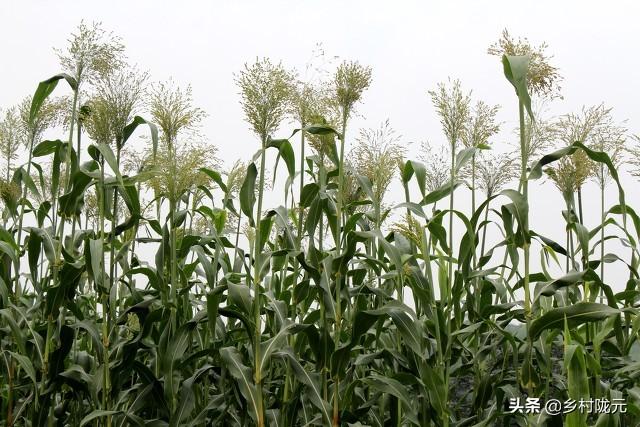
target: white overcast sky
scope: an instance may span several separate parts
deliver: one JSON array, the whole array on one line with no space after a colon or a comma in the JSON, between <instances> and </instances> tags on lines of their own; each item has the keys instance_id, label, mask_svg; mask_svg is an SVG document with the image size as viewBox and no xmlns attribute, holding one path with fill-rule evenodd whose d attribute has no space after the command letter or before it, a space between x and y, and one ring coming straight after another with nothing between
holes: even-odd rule
<instances>
[{"instance_id":1,"label":"white overcast sky","mask_svg":"<svg viewBox=\"0 0 640 427\"><path fill-rule=\"evenodd\" d=\"M472 89L474 98L502 106L499 116L505 130L494 142L499 145L511 137L517 118L517 103L512 89L504 77L499 60L486 54L487 46L497 39L504 27L514 34L528 37L535 44L546 41L565 80L562 84L564 99L550 104L550 112L560 114L602 102L612 108L616 120L628 119L627 126L635 134L640 129L638 100L640 89L638 54L640 3L636 1L381 1L96 1L1 1L0 6L0 80L0 107L11 106L35 90L38 82L60 71L53 47L65 47L67 39L81 21L101 21L104 28L122 36L130 62L150 71L153 80L175 79L180 85L192 84L196 104L208 113L202 130L228 165L236 158L248 159L258 146L244 121L232 75L246 63L265 55L290 67L303 68L316 44L321 42L327 55L361 62L373 68L373 83L358 111L361 115L350 128L375 127L386 118L405 141L444 143L427 91L448 77L459 78L466 89ZM532 185L533 213L532 226L563 243L562 199L550 184ZM593 227L598 218L599 203L595 185L586 187L587 227ZM635 207L640 198L635 192L635 180L626 175L624 179L630 204ZM284 126L280 136L289 136L291 126ZM608 202L614 202L616 194L611 187Z\"/></svg>"}]
</instances>

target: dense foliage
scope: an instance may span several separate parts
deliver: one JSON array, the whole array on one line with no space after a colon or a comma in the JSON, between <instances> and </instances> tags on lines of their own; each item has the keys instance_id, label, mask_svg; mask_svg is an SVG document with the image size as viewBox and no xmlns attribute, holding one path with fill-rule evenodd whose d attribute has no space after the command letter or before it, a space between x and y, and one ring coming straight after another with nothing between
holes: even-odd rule
<instances>
[{"instance_id":1,"label":"dense foliage","mask_svg":"<svg viewBox=\"0 0 640 427\"><path fill-rule=\"evenodd\" d=\"M387 122L374 130L351 131L348 125L372 80L372 70L355 62L342 62L329 80L305 82L282 66L265 59L246 66L235 77L243 110L256 139L257 154L225 171L198 131L204 112L193 105L190 88L179 88L172 81L148 85L148 75L126 65L120 40L98 28L82 24L67 50L59 51L63 72L40 83L32 96L5 113L0 130L5 177L2 181L3 218L0 238L0 417L8 425L200 426L204 425L539 426L636 426L640 418L638 283L640 219L626 202L617 172L626 132L602 105L547 123L536 115L531 98L557 95L558 72L543 51L507 34L489 50L503 61L495 76L516 90L505 103L519 120L516 155L491 153L490 145L500 126L495 117L498 107L472 101L458 80L442 84L429 92L448 144L441 150L425 144L424 162L406 159L406 150ZM566 236L544 236L530 228L529 182L547 175L564 195ZM625 401L626 413L529 414L508 410L509 399L528 396L562 400L598 398ZM589 178L598 181L602 203L602 221L589 229L583 220L581 187ZM629 279L618 294L605 278L606 262L628 265ZM398 178L406 201L393 207L385 203L385 193ZM471 188L471 211L456 209L456 188ZM619 195L616 205L604 207L605 186ZM620 242L625 254L605 251L606 242ZM282 194L283 205L267 206L268 194ZM294 131L281 130L287 117L299 124ZM71 97L55 97L61 85L69 86ZM143 135L145 148L130 142ZM27 161L16 166L23 150ZM61 139L44 139L53 132Z\"/></svg>"}]
</instances>

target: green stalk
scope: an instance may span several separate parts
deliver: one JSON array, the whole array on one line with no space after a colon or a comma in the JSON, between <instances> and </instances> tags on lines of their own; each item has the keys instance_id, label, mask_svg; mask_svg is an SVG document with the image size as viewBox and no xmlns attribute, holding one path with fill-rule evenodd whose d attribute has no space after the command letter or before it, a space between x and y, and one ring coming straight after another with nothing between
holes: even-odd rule
<instances>
[{"instance_id":1,"label":"green stalk","mask_svg":"<svg viewBox=\"0 0 640 427\"><path fill-rule=\"evenodd\" d=\"M328 380L329 372L326 363L328 359L328 352L326 346L323 349L323 359L325 362L320 373L322 381L323 394L323 398L326 402L328 399ZM325 184L324 155L321 151L320 156L320 163L318 169L318 178L320 185L321 191L325 192ZM328 325L326 315L326 310L324 298L320 295L319 300L320 310L323 335L328 329ZM318 232L318 250L322 255L324 248L324 223L323 216L320 217Z\"/></svg>"},{"instance_id":2,"label":"green stalk","mask_svg":"<svg viewBox=\"0 0 640 427\"><path fill-rule=\"evenodd\" d=\"M177 209L177 190L174 182L170 179L169 192L169 217L170 225L169 229L170 233L170 280L171 284L170 293L170 300L173 304L171 311L171 331L177 331L177 321L176 316L180 311L181 305L177 296L178 285L177 264L177 242L175 213ZM168 140L169 159L172 176L175 176L177 172L176 157L176 153L174 145L175 141ZM172 397L172 407L175 407L176 397Z\"/></svg>"},{"instance_id":3,"label":"green stalk","mask_svg":"<svg viewBox=\"0 0 640 427\"><path fill-rule=\"evenodd\" d=\"M114 243L116 238L115 231L117 225L118 205L118 188L114 188L113 202L111 238L110 247L110 287L117 286L119 285L115 282L115 277L117 273L117 268L115 258L115 247ZM119 171L120 165L121 150L118 142L116 140L116 166ZM115 307L110 307L114 312L111 316L115 318ZM121 296L119 291L117 294L116 303Z\"/></svg>"},{"instance_id":4,"label":"green stalk","mask_svg":"<svg viewBox=\"0 0 640 427\"><path fill-rule=\"evenodd\" d=\"M524 220L523 229L525 236L525 241L523 245L524 257L524 270L523 284L525 296L524 306L529 355L529 358L533 349L533 342L529 334L530 323L532 319L530 285L530 244L528 240L529 236L528 217L528 211L527 216ZM519 100L519 121L520 129L519 129L521 149L521 175L520 180L525 201L528 205L528 191L527 168L528 160L525 133L525 128L524 107L523 103ZM527 386L529 396L533 396L533 388L530 382Z\"/></svg>"},{"instance_id":5,"label":"green stalk","mask_svg":"<svg viewBox=\"0 0 640 427\"><path fill-rule=\"evenodd\" d=\"M55 264L51 266L52 270L52 282L54 285L57 283L60 266L65 224L65 220L61 220L57 233L58 239L55 250ZM53 318L49 314L47 321L47 335L44 354L43 373L45 377L48 372L48 361L52 338L53 330ZM72 108L72 113L70 123L69 137L67 147L67 161L71 161L71 146L76 115L78 96L77 88L74 92ZM70 171L70 163L66 168L65 172L64 187L66 189L69 183ZM52 208L55 222L57 207L57 203L58 197L55 197L52 204Z\"/></svg>"},{"instance_id":6,"label":"green stalk","mask_svg":"<svg viewBox=\"0 0 640 427\"><path fill-rule=\"evenodd\" d=\"M408 186L408 183L403 183L405 200L406 203L410 203L411 199ZM412 217L411 212L408 207L406 210L408 225L411 231ZM419 301L415 301L417 315L420 316L421 312L423 312L425 308L420 306ZM412 253L416 253L416 246L415 242L411 239L409 239L410 248Z\"/></svg>"},{"instance_id":7,"label":"green stalk","mask_svg":"<svg viewBox=\"0 0 640 427\"><path fill-rule=\"evenodd\" d=\"M137 224L134 228L131 244L130 251L130 258L129 265L131 266L133 263L135 252L136 240L138 232L138 226ZM131 273L127 272L129 281L129 283L133 284L133 276ZM139 181L137 184L137 193L141 195L141 184Z\"/></svg>"},{"instance_id":8,"label":"green stalk","mask_svg":"<svg viewBox=\"0 0 640 427\"><path fill-rule=\"evenodd\" d=\"M109 355L109 334L110 312L108 304L108 295L103 292L101 297L102 313L103 317L102 326L103 360L103 383L102 408L107 411L109 406L110 382ZM104 180L105 176L104 171L104 159L101 157L100 174L100 186L97 192L98 198L100 233L100 237L104 242L105 226L105 214L106 188L104 184ZM103 257L102 268L99 273L102 277L103 284L105 277L104 262L104 254ZM107 425L110 425L110 416L107 419Z\"/></svg>"},{"instance_id":9,"label":"green stalk","mask_svg":"<svg viewBox=\"0 0 640 427\"><path fill-rule=\"evenodd\" d=\"M301 148L300 149L300 169L299 198L299 204L302 200L302 194L304 186L305 164L305 123L303 119L300 124L302 129L300 137ZM290 398L291 383L293 379L291 364L287 361L287 368L286 375L284 380L285 384L283 395L283 402L287 404ZM300 205L298 213L297 236L297 250L302 251L302 243L303 211L303 207ZM296 257L294 260L294 274L293 276L297 282L299 272L299 263ZM290 346L293 348L295 344L295 335L288 338ZM295 200L292 200L292 206L295 207ZM293 315L295 319L295 312ZM285 418L285 425L287 420Z\"/></svg>"},{"instance_id":10,"label":"green stalk","mask_svg":"<svg viewBox=\"0 0 640 427\"><path fill-rule=\"evenodd\" d=\"M454 134L450 141L451 151L450 174L450 180L451 190L449 200L449 214L448 235L449 253L447 289L446 295L441 295L441 299L444 297L447 302L445 316L447 322L446 327L446 337L451 336L452 319L450 318L451 314L453 301L452 296L452 292L454 285L453 254L453 234L454 184L456 176L455 171L455 149L457 138ZM443 377L445 386L443 400L448 403L449 389L449 370L450 360L451 340L448 340L446 345ZM450 423L448 415L442 420L444 427L448 427Z\"/></svg>"},{"instance_id":11,"label":"green stalk","mask_svg":"<svg viewBox=\"0 0 640 427\"><path fill-rule=\"evenodd\" d=\"M578 187L577 191L578 201L578 209L579 221L581 225L584 225L583 215L582 200L582 196L581 187ZM584 286L584 296L583 294L584 301L588 301L590 299L589 290L589 284L586 280L583 284ZM587 268L586 262L588 254L588 248L581 248L581 257L584 261L583 264L583 269ZM589 325L586 325L587 335L587 342L589 339L589 329L590 331Z\"/></svg>"},{"instance_id":12,"label":"green stalk","mask_svg":"<svg viewBox=\"0 0 640 427\"><path fill-rule=\"evenodd\" d=\"M256 220L256 241L254 249L254 309L255 331L253 348L254 352L254 379L257 391L258 419L258 427L265 427L264 410L264 404L262 386L262 374L259 367L261 358L260 345L262 336L261 331L262 327L260 294L261 280L258 260L260 254L262 243L260 240L261 217L263 201L263 192L265 177L265 171L267 140L267 136L263 134L262 141L262 146L260 162L260 168Z\"/></svg>"},{"instance_id":13,"label":"green stalk","mask_svg":"<svg viewBox=\"0 0 640 427\"><path fill-rule=\"evenodd\" d=\"M25 210L25 204L21 202L21 208L18 221L17 238L16 244L20 249L22 244L21 242L23 226L23 221ZM35 134L32 128L29 131L30 136L29 141L28 158L26 174L30 176L32 160L32 155L35 138ZM17 290L18 290L20 286L19 277L21 276L18 273L20 269L20 256L18 256L18 263L16 266L15 285L14 289L16 290L15 294L19 294ZM24 186L22 190L21 200L25 200L27 196L28 192L27 186ZM17 295L16 296L17 301Z\"/></svg>"},{"instance_id":14,"label":"green stalk","mask_svg":"<svg viewBox=\"0 0 640 427\"><path fill-rule=\"evenodd\" d=\"M76 151L78 158L78 162L80 162L81 137L82 129L82 121L78 119L77 134L77 151ZM75 215L74 215L72 219L72 237L75 233L76 225L77 220L79 225L81 226L80 222L80 218Z\"/></svg>"},{"instance_id":15,"label":"green stalk","mask_svg":"<svg viewBox=\"0 0 640 427\"><path fill-rule=\"evenodd\" d=\"M344 156L346 129L348 114L348 110L344 108L342 118L342 128L339 163L339 170L336 213L336 228L334 240L336 247L336 255L341 254L341 237L342 217L343 203L344 181ZM341 319L342 315L341 306L341 290L342 278L339 272L336 275L336 314L334 334L334 338L336 349L340 343L341 328ZM333 415L333 427L339 426L339 376L337 373L334 378Z\"/></svg>"},{"instance_id":16,"label":"green stalk","mask_svg":"<svg viewBox=\"0 0 640 427\"><path fill-rule=\"evenodd\" d=\"M169 209L170 207L170 278L171 282L170 299L174 305L172 308L172 322L175 331L176 312L180 310L180 306L177 295L177 289L178 285L177 276L177 257L176 252L177 239L175 225L175 220L176 202L172 196L170 200Z\"/></svg>"},{"instance_id":17,"label":"green stalk","mask_svg":"<svg viewBox=\"0 0 640 427\"><path fill-rule=\"evenodd\" d=\"M236 233L234 247L234 263L235 265L235 261L238 256L239 246L239 240L241 225L241 220L242 216L238 213L238 220L236 228Z\"/></svg>"},{"instance_id":18,"label":"green stalk","mask_svg":"<svg viewBox=\"0 0 640 427\"><path fill-rule=\"evenodd\" d=\"M567 228L566 235L566 246L568 252L570 249L570 242L571 236L569 228ZM567 255L565 265L566 273L569 273L570 269L571 269L570 264L570 257L571 256Z\"/></svg>"},{"instance_id":19,"label":"green stalk","mask_svg":"<svg viewBox=\"0 0 640 427\"><path fill-rule=\"evenodd\" d=\"M451 294L454 285L453 270L453 220L454 198L454 190L453 188L455 180L455 138L454 140L450 141L451 147L450 181L451 189L449 200L449 211L448 238L449 250L448 279L449 284L448 288L447 301L450 302ZM451 310L450 304L447 304L447 310L449 314Z\"/></svg>"},{"instance_id":20,"label":"green stalk","mask_svg":"<svg viewBox=\"0 0 640 427\"><path fill-rule=\"evenodd\" d=\"M472 156L471 165L472 172L471 181L471 217L474 216L476 209L476 191L475 187L476 169L476 153L474 152ZM480 313L481 308L480 305L480 278L476 277L474 281L474 291L476 294L474 300L476 313ZM473 363L474 367L476 390L481 380L481 371L479 358L475 357ZM475 352L479 354L480 342L480 331L478 328L474 333L474 339L473 343ZM477 268L477 251L475 241L473 247L473 264L474 268ZM481 257L484 250L484 239L486 236L486 228L485 226L483 236L483 245L481 249ZM485 214L485 218L488 213L488 205Z\"/></svg>"},{"instance_id":21,"label":"green stalk","mask_svg":"<svg viewBox=\"0 0 640 427\"><path fill-rule=\"evenodd\" d=\"M26 172L27 176L30 176L33 154L33 147L35 140L35 136L33 129L30 129L29 133L30 135L29 142L28 155L27 168ZM21 244L21 239L23 227L23 221L25 210L25 205L26 204L22 203L18 221L17 238L17 243L19 247ZM23 186L21 198L26 200L28 190L26 186ZM16 279L17 281L20 275L16 275Z\"/></svg>"},{"instance_id":22,"label":"green stalk","mask_svg":"<svg viewBox=\"0 0 640 427\"><path fill-rule=\"evenodd\" d=\"M435 290L433 278L433 274L431 264L430 254L432 246L432 241L431 232L427 238L426 231L426 227L422 227L421 232L420 249L423 255L424 261L425 276L427 277L429 296L429 302L434 319L436 346L436 359L438 368L443 369L444 365L444 347L442 333L442 327L440 323L440 319L437 313L437 303L435 297ZM427 363L423 359L421 363ZM426 406L426 402L422 404Z\"/></svg>"},{"instance_id":23,"label":"green stalk","mask_svg":"<svg viewBox=\"0 0 640 427\"><path fill-rule=\"evenodd\" d=\"M471 185L472 207L472 211L471 209L472 217L475 212L476 208L476 193L475 189L476 167L476 153L474 152L472 156L471 164L472 168L472 175L471 179L472 185ZM475 250L474 252L474 257L475 255Z\"/></svg>"},{"instance_id":24,"label":"green stalk","mask_svg":"<svg viewBox=\"0 0 640 427\"><path fill-rule=\"evenodd\" d=\"M490 208L490 204L487 204L484 217L484 222L482 238L481 246L480 257L483 257L485 252L485 248L486 236L488 225L487 220L488 222L488 216ZM491 195L487 195L487 198L491 197Z\"/></svg>"},{"instance_id":25,"label":"green stalk","mask_svg":"<svg viewBox=\"0 0 640 427\"><path fill-rule=\"evenodd\" d=\"M14 380L15 362L12 357L9 363L7 363L8 373L7 383L8 388L7 395L7 411L6 426L13 426L13 400ZM6 354L5 356L5 363L6 361Z\"/></svg>"},{"instance_id":26,"label":"green stalk","mask_svg":"<svg viewBox=\"0 0 640 427\"><path fill-rule=\"evenodd\" d=\"M605 185L603 173L603 166L604 165L600 164L600 168L601 170L600 174L602 181L600 184L601 220L601 224L600 237L601 237L600 254L601 263L600 268L600 277L602 282L604 283L605 267L605 263L601 261L604 259L605 251L605 223L606 219L605 204ZM601 300L603 295L600 295Z\"/></svg>"},{"instance_id":27,"label":"green stalk","mask_svg":"<svg viewBox=\"0 0 640 427\"><path fill-rule=\"evenodd\" d=\"M604 284L604 271L605 239L605 223L606 219L605 204L605 195L604 193L605 185L603 173L603 167L600 163L600 176L603 180L600 184L601 220L601 225L600 236L601 240L600 245L600 259L601 263L600 268L600 279ZM600 375L596 372L594 376L594 390L595 398L600 398ZM595 357L598 364L600 364L601 357L600 356L600 350L599 346L594 346ZM599 289L598 293L601 305L603 302L603 298L601 289Z\"/></svg>"}]
</instances>

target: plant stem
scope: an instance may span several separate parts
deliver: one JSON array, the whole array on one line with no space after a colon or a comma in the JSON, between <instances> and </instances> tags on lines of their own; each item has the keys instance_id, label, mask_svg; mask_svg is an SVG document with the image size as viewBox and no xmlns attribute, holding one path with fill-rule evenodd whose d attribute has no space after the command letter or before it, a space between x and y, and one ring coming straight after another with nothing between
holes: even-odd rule
<instances>
[{"instance_id":1,"label":"plant stem","mask_svg":"<svg viewBox=\"0 0 640 427\"><path fill-rule=\"evenodd\" d=\"M263 200L263 192L265 177L266 151L267 145L267 137L265 134L262 139L262 148L260 162L260 168L256 220L256 235L254 251L254 310L255 332L253 347L254 353L254 379L257 391L258 421L258 427L265 427L264 410L264 405L262 387L262 374L260 370L260 364L261 356L260 347L262 334L261 315L261 280L258 261L261 256L261 250L262 246L261 237L261 220Z\"/></svg>"},{"instance_id":2,"label":"plant stem","mask_svg":"<svg viewBox=\"0 0 640 427\"><path fill-rule=\"evenodd\" d=\"M78 92L77 88L74 92L70 124L69 137L67 144L67 154L66 161L69 162L65 170L64 188L66 189L69 184L70 171L71 167L71 148L74 126L76 118L76 113L78 97ZM63 242L64 236L65 220L61 219L57 234L58 240L55 246L55 251L54 264L51 266L52 270L52 282L54 286L56 285L60 268ZM48 324L43 367L43 377L47 374L49 365L48 360L50 349L50 343L52 339L53 327L53 319L50 313L47 320ZM55 217L57 210L57 202L58 198L56 193L52 206L54 217L54 223L53 227L55 230Z\"/></svg>"},{"instance_id":3,"label":"plant stem","mask_svg":"<svg viewBox=\"0 0 640 427\"><path fill-rule=\"evenodd\" d=\"M600 279L604 284L605 272L605 264L603 261L605 253L605 228L606 224L605 199L605 185L604 180L600 185L601 219L601 225L600 236L601 240L600 251L600 258L601 262L600 269ZM601 178L603 175L602 171L603 167L601 163L600 167L601 169ZM601 301L602 299L602 295L600 295Z\"/></svg>"},{"instance_id":4,"label":"plant stem","mask_svg":"<svg viewBox=\"0 0 640 427\"><path fill-rule=\"evenodd\" d=\"M487 204L484 217L483 224L484 222L483 229L481 248L480 255L481 259L484 255L485 251L486 236L488 225L488 216L490 208L490 204ZM488 198L491 195L487 195Z\"/></svg>"},{"instance_id":5,"label":"plant stem","mask_svg":"<svg viewBox=\"0 0 640 427\"><path fill-rule=\"evenodd\" d=\"M533 350L533 341L529 333L530 324L532 319L530 284L530 248L528 218L528 208L527 215L524 219L525 224L522 225L525 236L525 241L523 245L524 257L524 271L523 284L525 296L524 306L529 358ZM528 207L528 183L527 176L528 152L526 144L525 131L524 104L519 100L519 121L520 129L519 129L521 149L521 175L520 179L525 202ZM533 396L533 385L529 380L527 384L527 389L529 396ZM530 365L533 362L529 360Z\"/></svg>"},{"instance_id":6,"label":"plant stem","mask_svg":"<svg viewBox=\"0 0 640 427\"><path fill-rule=\"evenodd\" d=\"M346 128L348 115L348 111L344 108L342 118L342 126L341 141L339 159L339 170L336 215L336 227L334 239L336 247L336 257L341 253L341 238L342 216L343 203L344 181L344 157ZM341 291L342 277L340 272L336 272L336 314L334 336L335 348L338 348L340 342L342 309L341 311ZM339 426L339 376L337 373L334 378L333 413L333 427Z\"/></svg>"}]
</instances>

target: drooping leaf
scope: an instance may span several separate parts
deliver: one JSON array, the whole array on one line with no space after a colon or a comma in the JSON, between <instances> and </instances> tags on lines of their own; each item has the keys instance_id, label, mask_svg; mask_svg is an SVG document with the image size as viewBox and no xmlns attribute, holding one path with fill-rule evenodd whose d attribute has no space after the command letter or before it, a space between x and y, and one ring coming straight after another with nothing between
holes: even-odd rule
<instances>
[{"instance_id":1,"label":"drooping leaf","mask_svg":"<svg viewBox=\"0 0 640 427\"><path fill-rule=\"evenodd\" d=\"M529 331L530 336L534 339L538 337L542 331L557 328L562 328L566 319L570 327L573 328L584 323L603 320L609 317L620 314L620 311L616 309L603 304L588 302L580 302L570 306L555 308L546 313L532 322Z\"/></svg>"},{"instance_id":2,"label":"drooping leaf","mask_svg":"<svg viewBox=\"0 0 640 427\"><path fill-rule=\"evenodd\" d=\"M527 81L530 57L526 55L520 56L513 56L503 55L502 60L505 76L514 87L519 100L526 109L530 117L533 118L530 96L528 90L528 83Z\"/></svg>"},{"instance_id":3,"label":"drooping leaf","mask_svg":"<svg viewBox=\"0 0 640 427\"><path fill-rule=\"evenodd\" d=\"M255 195L255 191L257 172L256 164L252 163L247 167L246 176L241 187L240 194L240 203L242 212L246 215L249 220L251 225L254 227L253 210L256 199Z\"/></svg>"}]
</instances>

